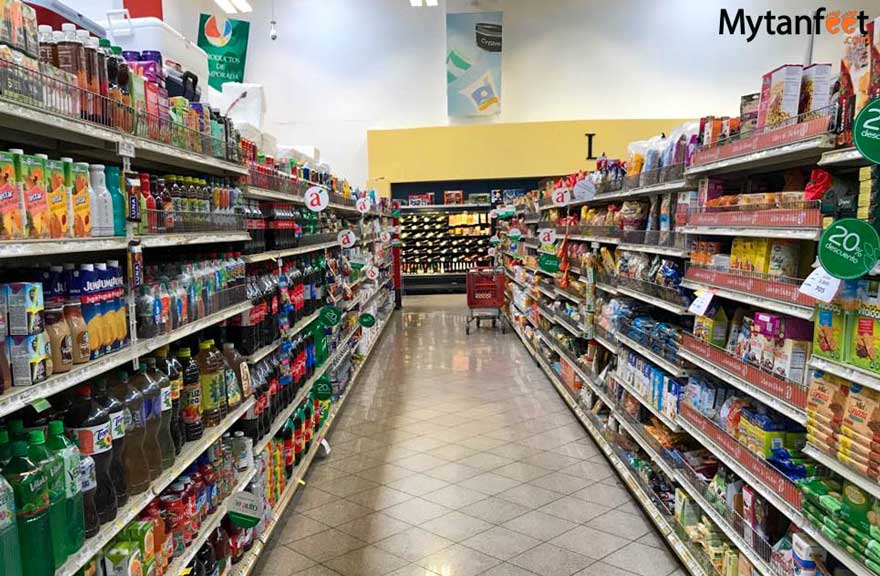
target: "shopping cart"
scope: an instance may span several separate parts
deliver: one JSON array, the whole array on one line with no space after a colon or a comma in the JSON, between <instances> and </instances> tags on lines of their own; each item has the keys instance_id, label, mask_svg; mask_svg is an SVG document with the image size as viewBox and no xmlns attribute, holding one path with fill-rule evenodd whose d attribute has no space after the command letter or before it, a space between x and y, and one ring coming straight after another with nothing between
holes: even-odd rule
<instances>
[{"instance_id":1,"label":"shopping cart","mask_svg":"<svg viewBox=\"0 0 880 576\"><path fill-rule=\"evenodd\" d=\"M478 267L468 271L466 279L468 314L466 324L466 334L470 334L471 322L476 321L478 329L482 320L491 320L493 329L501 318L501 310L504 304L504 292L505 286L503 269L490 267ZM505 325L501 322L501 333L505 333Z\"/></svg>"}]
</instances>

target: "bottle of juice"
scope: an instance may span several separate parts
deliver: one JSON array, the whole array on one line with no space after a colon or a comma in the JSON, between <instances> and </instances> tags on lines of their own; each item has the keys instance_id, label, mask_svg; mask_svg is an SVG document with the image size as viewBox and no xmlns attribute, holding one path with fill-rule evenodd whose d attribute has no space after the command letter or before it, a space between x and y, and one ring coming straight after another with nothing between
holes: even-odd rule
<instances>
[{"instance_id":1,"label":"bottle of juice","mask_svg":"<svg viewBox=\"0 0 880 576\"><path fill-rule=\"evenodd\" d=\"M49 513L50 535L54 565L55 570L61 566L67 558L66 547L66 519L64 473L64 463L60 456L50 451L46 444L44 433L40 430L34 430L29 433L29 449L28 458L44 473L49 499Z\"/></svg>"},{"instance_id":2,"label":"bottle of juice","mask_svg":"<svg viewBox=\"0 0 880 576\"><path fill-rule=\"evenodd\" d=\"M221 381L223 376L212 352L213 347L210 340L205 340L200 343L198 355L195 359L199 369L200 376L202 417L205 427L210 427L218 425L222 419L221 412Z\"/></svg>"},{"instance_id":3,"label":"bottle of juice","mask_svg":"<svg viewBox=\"0 0 880 576\"><path fill-rule=\"evenodd\" d=\"M144 414L145 410L143 394L130 382L127 371L119 370L111 391L114 397L125 406L125 440L123 456L123 460L126 476L126 483L129 495L133 496L144 492L149 486L151 481L149 468L146 464L147 458L144 452L145 430Z\"/></svg>"},{"instance_id":4,"label":"bottle of juice","mask_svg":"<svg viewBox=\"0 0 880 576\"><path fill-rule=\"evenodd\" d=\"M157 204L156 199L153 195L150 186L150 178L148 173L140 173L139 176L141 185L142 205L141 203L142 221L144 224L144 230L140 233L147 234L156 234L158 230L158 223Z\"/></svg>"},{"instance_id":5,"label":"bottle of juice","mask_svg":"<svg viewBox=\"0 0 880 576\"><path fill-rule=\"evenodd\" d=\"M203 431L201 398L202 392L199 366L191 356L191 348L184 347L179 350L177 355L182 367L182 378L183 386L182 391L181 412L184 425L186 441L196 441L202 437Z\"/></svg>"},{"instance_id":6,"label":"bottle of juice","mask_svg":"<svg viewBox=\"0 0 880 576\"><path fill-rule=\"evenodd\" d=\"M143 447L143 451L146 457L145 464L149 471L151 481L157 479L162 473L162 455L158 436L160 415L161 411L160 404L160 391L157 383L147 377L147 362L142 362L131 380L131 385L141 392L143 399L143 414L145 426L145 433Z\"/></svg>"},{"instance_id":7,"label":"bottle of juice","mask_svg":"<svg viewBox=\"0 0 880 576\"><path fill-rule=\"evenodd\" d=\"M81 385L75 391L76 396L65 418L65 424L69 437L78 438L81 454L93 457L95 468L96 485L95 494L95 504L98 522L104 524L115 519L117 511L115 488L110 473L110 464L112 460L112 439L109 414L93 400L91 385ZM87 535L97 527L86 524Z\"/></svg>"},{"instance_id":8,"label":"bottle of juice","mask_svg":"<svg viewBox=\"0 0 880 576\"><path fill-rule=\"evenodd\" d=\"M15 441L12 447L12 458L3 471L14 495L19 546L22 563L22 572L24 576L54 576L54 567L50 527L49 512L49 497L46 474L28 457L28 444L23 441Z\"/></svg>"},{"instance_id":9,"label":"bottle of juice","mask_svg":"<svg viewBox=\"0 0 880 576\"><path fill-rule=\"evenodd\" d=\"M71 555L79 551L84 542L84 506L80 471L81 463L81 457L77 446L64 436L63 422L59 420L54 420L49 422L49 436L47 442L48 449L62 459L64 469L65 501L66 554Z\"/></svg>"},{"instance_id":10,"label":"bottle of juice","mask_svg":"<svg viewBox=\"0 0 880 576\"><path fill-rule=\"evenodd\" d=\"M92 226L93 236L112 236L114 232L113 211L113 201L106 186L105 181L104 165L98 164L89 164L90 184L92 192Z\"/></svg>"},{"instance_id":11,"label":"bottle of juice","mask_svg":"<svg viewBox=\"0 0 880 576\"><path fill-rule=\"evenodd\" d=\"M159 414L159 425L158 438L162 456L162 467L165 471L173 465L176 453L174 441L171 433L172 399L171 383L169 377L157 369L157 358L146 358L145 362L147 369L147 377L155 382L160 391L158 404Z\"/></svg>"},{"instance_id":12,"label":"bottle of juice","mask_svg":"<svg viewBox=\"0 0 880 576\"><path fill-rule=\"evenodd\" d=\"M174 447L175 454L179 455L183 445L185 437L185 433L180 413L181 405L182 374L180 370L180 365L177 360L169 355L169 347L166 345L156 351L157 368L166 374L170 385L170 399L171 403L169 428Z\"/></svg>"},{"instance_id":13,"label":"bottle of juice","mask_svg":"<svg viewBox=\"0 0 880 576\"><path fill-rule=\"evenodd\" d=\"M234 379L236 374L231 370L227 371L228 367L226 364L225 358L221 352L215 345L215 341L212 339L208 341L211 347L209 358L217 368L217 384L219 387L219 400L221 415L221 419L225 418L229 410L229 391L227 387L227 381L231 377L233 388L233 394L236 398L235 405L240 404L240 392L236 393L237 386Z\"/></svg>"},{"instance_id":14,"label":"bottle of juice","mask_svg":"<svg viewBox=\"0 0 880 576\"><path fill-rule=\"evenodd\" d=\"M116 397L109 394L109 385L106 378L102 377L95 381L93 395L94 401L107 411L110 421L110 426L113 449L113 454L110 466L110 473L113 481L116 494L117 507L121 507L126 504L128 497L128 491L124 461L125 445L126 423L125 405Z\"/></svg>"},{"instance_id":15,"label":"bottle of juice","mask_svg":"<svg viewBox=\"0 0 880 576\"><path fill-rule=\"evenodd\" d=\"M22 566L19 546L14 493L12 488L4 477L0 474L0 572L6 576L22 576Z\"/></svg>"},{"instance_id":16,"label":"bottle of juice","mask_svg":"<svg viewBox=\"0 0 880 576\"><path fill-rule=\"evenodd\" d=\"M107 166L105 170L105 181L106 187L110 194L112 202L113 214L113 236L125 236L126 232L126 199L120 187L120 171L119 167L113 166Z\"/></svg>"},{"instance_id":17,"label":"bottle of juice","mask_svg":"<svg viewBox=\"0 0 880 576\"><path fill-rule=\"evenodd\" d=\"M250 396L249 370L245 358L235 349L234 344L230 342L225 342L223 346L224 365L228 404L230 411L238 406L243 399ZM245 379L247 379L247 392L245 392Z\"/></svg>"}]
</instances>

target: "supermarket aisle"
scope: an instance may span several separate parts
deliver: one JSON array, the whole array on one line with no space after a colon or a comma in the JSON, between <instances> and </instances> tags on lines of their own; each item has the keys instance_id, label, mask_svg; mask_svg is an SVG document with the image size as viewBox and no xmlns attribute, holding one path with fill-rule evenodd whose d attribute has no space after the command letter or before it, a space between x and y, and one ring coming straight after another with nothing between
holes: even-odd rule
<instances>
[{"instance_id":1,"label":"supermarket aisle","mask_svg":"<svg viewBox=\"0 0 880 576\"><path fill-rule=\"evenodd\" d=\"M272 541L273 547L253 573L263 576L380 576L477 576L568 576L572 574L604 576L679 576L679 566L595 446L515 336L485 330L464 335L464 296L409 297L403 314L398 314L333 428L333 455L314 467Z\"/></svg>"}]
</instances>

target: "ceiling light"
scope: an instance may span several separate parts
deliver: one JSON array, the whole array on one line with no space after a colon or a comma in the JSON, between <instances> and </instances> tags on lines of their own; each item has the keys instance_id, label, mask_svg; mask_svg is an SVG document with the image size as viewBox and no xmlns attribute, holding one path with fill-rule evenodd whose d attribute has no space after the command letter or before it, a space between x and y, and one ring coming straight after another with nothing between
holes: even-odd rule
<instances>
[{"instance_id":1,"label":"ceiling light","mask_svg":"<svg viewBox=\"0 0 880 576\"><path fill-rule=\"evenodd\" d=\"M234 14L237 12L235 7L231 4L230 0L213 0L225 13L230 14Z\"/></svg>"},{"instance_id":2,"label":"ceiling light","mask_svg":"<svg viewBox=\"0 0 880 576\"><path fill-rule=\"evenodd\" d=\"M249 0L231 0L232 3L237 10L242 13L247 13L252 12L252 8L248 1Z\"/></svg>"},{"instance_id":3,"label":"ceiling light","mask_svg":"<svg viewBox=\"0 0 880 576\"><path fill-rule=\"evenodd\" d=\"M430 7L434 7L438 6L438 0L425 0L425 2L426 6Z\"/></svg>"},{"instance_id":4,"label":"ceiling light","mask_svg":"<svg viewBox=\"0 0 880 576\"><path fill-rule=\"evenodd\" d=\"M422 0L410 0L410 3L412 7L421 7L422 5Z\"/></svg>"}]
</instances>

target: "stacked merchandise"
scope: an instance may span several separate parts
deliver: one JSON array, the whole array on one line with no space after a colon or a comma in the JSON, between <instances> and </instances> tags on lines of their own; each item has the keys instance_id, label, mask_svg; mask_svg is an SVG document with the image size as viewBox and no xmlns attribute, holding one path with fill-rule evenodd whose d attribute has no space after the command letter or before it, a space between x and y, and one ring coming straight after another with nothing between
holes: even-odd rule
<instances>
[{"instance_id":1,"label":"stacked merchandise","mask_svg":"<svg viewBox=\"0 0 880 576\"><path fill-rule=\"evenodd\" d=\"M492 230L488 212L473 212L405 213L402 219L401 241L403 245L402 264L402 272L407 275L430 274L463 273L476 266L484 265L488 262L487 251Z\"/></svg>"}]
</instances>

